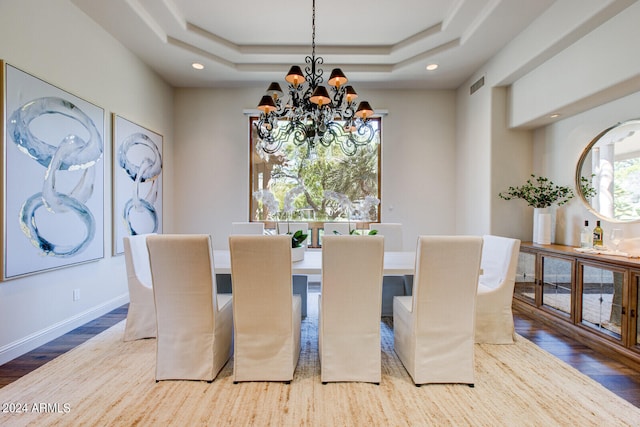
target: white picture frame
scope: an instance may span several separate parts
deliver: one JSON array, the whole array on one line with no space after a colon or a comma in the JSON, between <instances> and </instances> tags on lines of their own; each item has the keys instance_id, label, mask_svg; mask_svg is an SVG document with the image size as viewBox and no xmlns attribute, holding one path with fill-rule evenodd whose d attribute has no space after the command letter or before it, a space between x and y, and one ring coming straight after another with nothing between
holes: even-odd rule
<instances>
[{"instance_id":1,"label":"white picture frame","mask_svg":"<svg viewBox=\"0 0 640 427\"><path fill-rule=\"evenodd\" d=\"M2 61L3 137L4 174L3 179L3 280L104 258L104 154L105 113L104 109Z\"/></svg>"}]
</instances>

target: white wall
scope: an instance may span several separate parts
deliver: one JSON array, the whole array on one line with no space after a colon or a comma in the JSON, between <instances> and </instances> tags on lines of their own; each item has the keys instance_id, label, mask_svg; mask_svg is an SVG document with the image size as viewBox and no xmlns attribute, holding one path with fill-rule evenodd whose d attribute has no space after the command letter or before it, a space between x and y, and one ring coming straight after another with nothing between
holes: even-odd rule
<instances>
[{"instance_id":1,"label":"white wall","mask_svg":"<svg viewBox=\"0 0 640 427\"><path fill-rule=\"evenodd\" d=\"M203 232L212 234L215 248L226 248L232 221L248 220L249 188L249 133L248 120L242 110L256 106L264 87L244 89L177 89L175 99L176 138L178 149L175 154L176 179L175 184L177 188L175 214L176 230L183 232ZM456 172L453 166L455 139L455 93L451 91L379 91L367 90L362 93L376 108L388 110L389 114L383 118L382 181L382 220L388 222L402 222L405 226L404 243L407 248L415 247L418 234L449 234L455 232L455 190ZM414 183L408 188L406 182Z\"/></svg>"},{"instance_id":2,"label":"white wall","mask_svg":"<svg viewBox=\"0 0 640 427\"><path fill-rule=\"evenodd\" d=\"M454 164L457 176L456 193L457 204L456 217L457 233L462 234L484 234L490 231L490 211L489 206L491 182L490 172L491 164L491 149L489 136L491 127L491 86L485 85L471 95L469 88L470 84L457 91L456 104L457 109L456 126L456 159Z\"/></svg>"},{"instance_id":3,"label":"white wall","mask_svg":"<svg viewBox=\"0 0 640 427\"><path fill-rule=\"evenodd\" d=\"M172 204L172 172L173 130L172 89L128 51L67 0L0 0L0 58L25 71L105 109L105 147L104 154L105 172L104 223L105 258L98 261L33 275L0 283L0 364L36 347L128 301L123 256L112 256L111 191L112 157L111 140L111 113L116 113L164 135L164 207L165 229L170 229L173 219L169 208ZM73 289L80 289L80 301L72 301Z\"/></svg>"}]
</instances>

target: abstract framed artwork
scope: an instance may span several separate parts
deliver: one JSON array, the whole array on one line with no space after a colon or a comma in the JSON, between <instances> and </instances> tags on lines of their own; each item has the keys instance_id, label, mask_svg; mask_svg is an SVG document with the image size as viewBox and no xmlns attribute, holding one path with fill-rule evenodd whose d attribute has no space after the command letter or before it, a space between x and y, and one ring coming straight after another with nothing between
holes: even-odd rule
<instances>
[{"instance_id":1,"label":"abstract framed artwork","mask_svg":"<svg viewBox=\"0 0 640 427\"><path fill-rule=\"evenodd\" d=\"M123 236L152 233L162 233L162 162L163 136L113 113L112 126L113 130L114 164L114 196L113 200L114 212L113 216L114 220L114 254L123 254Z\"/></svg>"},{"instance_id":2,"label":"abstract framed artwork","mask_svg":"<svg viewBox=\"0 0 640 427\"><path fill-rule=\"evenodd\" d=\"M2 125L4 166L3 183L3 280L102 258L104 254L104 144L105 114L103 109L2 61L2 98L4 102Z\"/></svg>"}]
</instances>

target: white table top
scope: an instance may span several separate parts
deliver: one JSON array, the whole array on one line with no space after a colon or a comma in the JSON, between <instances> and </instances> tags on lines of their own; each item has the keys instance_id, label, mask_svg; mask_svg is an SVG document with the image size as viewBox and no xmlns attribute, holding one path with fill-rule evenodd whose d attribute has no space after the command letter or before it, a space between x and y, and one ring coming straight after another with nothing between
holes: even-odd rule
<instances>
[{"instance_id":1,"label":"white table top","mask_svg":"<svg viewBox=\"0 0 640 427\"><path fill-rule=\"evenodd\" d=\"M415 252L410 251L408 252L385 252L383 272L384 275L398 275L413 274L415 265ZM292 270L293 274L299 274L316 275L321 274L322 268L322 251L310 249L305 252L304 260L292 263ZM231 274L230 259L230 254L229 250L214 250L214 265L216 274Z\"/></svg>"}]
</instances>

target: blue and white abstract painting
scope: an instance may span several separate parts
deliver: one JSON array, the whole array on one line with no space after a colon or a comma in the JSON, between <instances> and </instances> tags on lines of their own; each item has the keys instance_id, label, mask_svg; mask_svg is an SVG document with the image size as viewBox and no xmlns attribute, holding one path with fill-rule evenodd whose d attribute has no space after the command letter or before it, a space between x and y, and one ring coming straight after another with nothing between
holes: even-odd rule
<instances>
[{"instance_id":1,"label":"blue and white abstract painting","mask_svg":"<svg viewBox=\"0 0 640 427\"><path fill-rule=\"evenodd\" d=\"M5 199L5 241L4 278L10 278L101 258L104 254L104 110L6 63L5 158L6 162Z\"/></svg>"},{"instance_id":2,"label":"blue and white abstract painting","mask_svg":"<svg viewBox=\"0 0 640 427\"><path fill-rule=\"evenodd\" d=\"M114 253L119 254L124 252L122 240L124 236L153 233L162 233L162 156L163 136L132 122L120 116L113 114L114 167Z\"/></svg>"}]
</instances>

